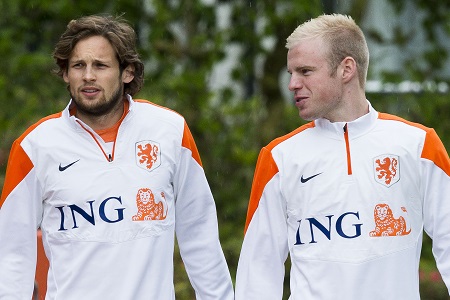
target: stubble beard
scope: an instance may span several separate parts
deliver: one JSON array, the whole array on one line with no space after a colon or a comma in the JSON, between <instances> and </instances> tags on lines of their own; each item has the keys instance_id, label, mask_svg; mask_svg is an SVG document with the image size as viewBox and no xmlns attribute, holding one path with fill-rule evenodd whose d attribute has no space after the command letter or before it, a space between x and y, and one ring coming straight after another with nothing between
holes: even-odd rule
<instances>
[{"instance_id":1,"label":"stubble beard","mask_svg":"<svg viewBox=\"0 0 450 300\"><path fill-rule=\"evenodd\" d=\"M103 116L114 110L117 105L123 100L124 96L124 86L120 85L114 92L111 97L107 99L103 97L94 105L86 105L85 102L81 101L74 95L70 92L70 95L77 108L77 111L84 115L95 117ZM70 87L68 87L69 91L70 91Z\"/></svg>"}]
</instances>

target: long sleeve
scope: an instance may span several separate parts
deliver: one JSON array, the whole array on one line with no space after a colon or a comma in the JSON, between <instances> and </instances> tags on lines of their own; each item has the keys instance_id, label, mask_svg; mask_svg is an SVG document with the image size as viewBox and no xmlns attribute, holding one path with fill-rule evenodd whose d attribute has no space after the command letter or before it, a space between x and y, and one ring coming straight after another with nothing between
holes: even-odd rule
<instances>
[{"instance_id":1,"label":"long sleeve","mask_svg":"<svg viewBox=\"0 0 450 300\"><path fill-rule=\"evenodd\" d=\"M174 185L176 196L176 234L182 258L192 285L195 290L197 299L219 299L230 300L234 298L231 278L218 236L218 224L214 200L202 167L200 158L194 141L187 125L185 125L180 159Z\"/></svg>"},{"instance_id":2,"label":"long sleeve","mask_svg":"<svg viewBox=\"0 0 450 300\"><path fill-rule=\"evenodd\" d=\"M430 129L427 133L422 154L422 161L421 165L422 171L422 177L424 181L424 187L423 191L424 195L424 228L426 232L433 240L433 253L436 260L437 266L448 289L450 290L450 204L450 163L448 154L442 143L434 131Z\"/></svg>"},{"instance_id":3,"label":"long sleeve","mask_svg":"<svg viewBox=\"0 0 450 300\"><path fill-rule=\"evenodd\" d=\"M42 207L40 197L40 190L38 182L35 175L33 164L23 147L24 141L21 138L14 143L9 157L5 181L0 202L1 207L0 214L0 299L31 299L33 288L36 263L36 234L39 221L39 217L42 213Z\"/></svg>"},{"instance_id":4,"label":"long sleeve","mask_svg":"<svg viewBox=\"0 0 450 300\"><path fill-rule=\"evenodd\" d=\"M245 234L238 265L236 281L236 300L271 300L282 299L285 264L288 251L286 213L286 207L279 186L279 175L277 167L268 148L263 148L259 156L253 182L248 211Z\"/></svg>"}]
</instances>

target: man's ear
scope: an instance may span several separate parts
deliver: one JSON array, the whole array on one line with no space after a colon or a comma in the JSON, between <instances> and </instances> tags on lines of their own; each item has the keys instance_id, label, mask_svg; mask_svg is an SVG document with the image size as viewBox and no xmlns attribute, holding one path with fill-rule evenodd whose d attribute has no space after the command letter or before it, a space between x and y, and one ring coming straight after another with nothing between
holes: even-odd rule
<instances>
[{"instance_id":1,"label":"man's ear","mask_svg":"<svg viewBox=\"0 0 450 300\"><path fill-rule=\"evenodd\" d=\"M357 68L357 64L353 57L348 56L343 59L341 63L342 71L342 78L345 83L349 82L350 81L355 77L357 77L358 72Z\"/></svg>"},{"instance_id":2,"label":"man's ear","mask_svg":"<svg viewBox=\"0 0 450 300\"><path fill-rule=\"evenodd\" d=\"M64 82L69 83L68 74L68 73L67 69L63 71L62 75Z\"/></svg>"},{"instance_id":3,"label":"man's ear","mask_svg":"<svg viewBox=\"0 0 450 300\"><path fill-rule=\"evenodd\" d=\"M134 74L135 69L134 65L129 64L123 71L122 74L122 79L123 83L130 83L134 78Z\"/></svg>"}]
</instances>

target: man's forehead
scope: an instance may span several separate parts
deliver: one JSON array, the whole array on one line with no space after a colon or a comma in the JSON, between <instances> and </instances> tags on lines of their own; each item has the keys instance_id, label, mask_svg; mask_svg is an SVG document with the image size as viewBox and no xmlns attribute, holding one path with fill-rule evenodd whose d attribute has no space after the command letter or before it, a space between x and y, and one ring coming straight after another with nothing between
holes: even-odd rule
<instances>
[{"instance_id":1,"label":"man's forehead","mask_svg":"<svg viewBox=\"0 0 450 300\"><path fill-rule=\"evenodd\" d=\"M327 47L321 39L306 39L299 41L292 46L288 51L287 55L288 59L291 58L300 59L304 58L306 59L313 58L326 57Z\"/></svg>"},{"instance_id":2,"label":"man's forehead","mask_svg":"<svg viewBox=\"0 0 450 300\"><path fill-rule=\"evenodd\" d=\"M85 59L106 60L110 60L116 56L114 49L110 43L107 39L101 36L93 36L81 40L77 42L72 51L71 55L71 59Z\"/></svg>"}]
</instances>

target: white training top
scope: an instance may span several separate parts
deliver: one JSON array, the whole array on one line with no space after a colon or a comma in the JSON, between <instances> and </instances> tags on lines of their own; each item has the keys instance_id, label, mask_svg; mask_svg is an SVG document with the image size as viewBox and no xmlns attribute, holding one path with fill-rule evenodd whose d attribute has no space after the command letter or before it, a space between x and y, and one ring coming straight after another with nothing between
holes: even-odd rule
<instances>
[{"instance_id":1,"label":"white training top","mask_svg":"<svg viewBox=\"0 0 450 300\"><path fill-rule=\"evenodd\" d=\"M121 123L112 153L108 153L106 145L95 132L69 112L70 103L63 112L44 118L28 129L13 145L8 164L6 178L0 202L0 299L31 299L36 261L36 229L41 226L45 251L50 264L46 299L175 299L173 276L174 235L176 235L185 267L198 299L233 299L233 290L229 271L219 241L215 204L193 139L183 117L173 111L142 100L133 100L129 97L129 111Z\"/></svg>"},{"instance_id":2,"label":"white training top","mask_svg":"<svg viewBox=\"0 0 450 300\"><path fill-rule=\"evenodd\" d=\"M423 228L433 239L433 251L442 277L448 288L450 284L450 169L449 156L434 130L390 115L376 112L369 104L369 113L350 123L334 123L321 119L309 123L288 134L273 141L262 149L257 163L250 200L245 234L238 266L236 282L236 300L271 300L282 299L285 261L289 252L291 261L290 280L291 300L325 300L332 299L359 300L420 299L418 274Z\"/></svg>"}]
</instances>

